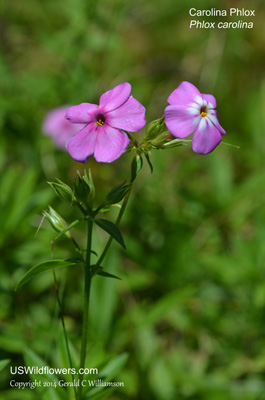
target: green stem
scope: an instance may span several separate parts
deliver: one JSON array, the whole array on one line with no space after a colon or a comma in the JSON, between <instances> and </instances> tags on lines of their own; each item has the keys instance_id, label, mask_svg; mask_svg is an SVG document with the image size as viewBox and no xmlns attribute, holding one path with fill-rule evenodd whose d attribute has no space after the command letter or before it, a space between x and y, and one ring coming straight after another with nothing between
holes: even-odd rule
<instances>
[{"instance_id":1,"label":"green stem","mask_svg":"<svg viewBox=\"0 0 265 400\"><path fill-rule=\"evenodd\" d=\"M59 294L59 290L55 272L54 268L53 270L53 273L55 288L57 300L58 303L60 316L62 325L63 331L66 347L69 364L72 371L73 367L70 351L69 344L69 343L66 330L64 318L63 313L62 304L60 300ZM75 399L77 399L77 396L76 387L74 387ZM73 383L74 383L74 376L71 372L71 375Z\"/></svg>"},{"instance_id":2,"label":"green stem","mask_svg":"<svg viewBox=\"0 0 265 400\"><path fill-rule=\"evenodd\" d=\"M128 137L129 137L131 142L134 146L134 147L138 149L139 147L139 143L131 133L127 132Z\"/></svg>"},{"instance_id":3,"label":"green stem","mask_svg":"<svg viewBox=\"0 0 265 400\"><path fill-rule=\"evenodd\" d=\"M132 188L132 181L129 188L129 189L124 199L123 203L116 220L115 225L118 226L121 220L128 202L129 198ZM113 238L114 237L110 236L101 255L96 264L94 268L96 269L100 266L106 255L112 242Z\"/></svg>"},{"instance_id":4,"label":"green stem","mask_svg":"<svg viewBox=\"0 0 265 400\"><path fill-rule=\"evenodd\" d=\"M84 369L87 349L88 333L88 321L89 303L91 283L92 278L91 269L90 256L91 258L91 251L92 233L93 221L88 219L87 238L86 260L85 267L85 274L84 297L83 320L82 332L81 351L80 355L79 378L79 382L78 399L81 400L82 390L82 386L81 382L83 378L83 373L80 372L80 369Z\"/></svg>"}]
</instances>

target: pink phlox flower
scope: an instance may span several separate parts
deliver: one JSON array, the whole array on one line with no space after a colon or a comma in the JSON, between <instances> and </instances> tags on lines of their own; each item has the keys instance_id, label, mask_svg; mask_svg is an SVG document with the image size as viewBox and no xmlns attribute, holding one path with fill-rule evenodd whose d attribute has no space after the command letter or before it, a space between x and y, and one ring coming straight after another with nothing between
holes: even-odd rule
<instances>
[{"instance_id":1,"label":"pink phlox flower","mask_svg":"<svg viewBox=\"0 0 265 400\"><path fill-rule=\"evenodd\" d=\"M145 124L145 109L131 94L131 85L125 82L117 86L105 93L101 95L99 105L89 103L85 103L69 108L66 114L65 118L74 124L79 123L87 124L86 126L69 140L66 145L67 151L74 160L84 163L94 154L95 159L99 162L111 162L117 159L127 148L130 142L129 138L123 130L130 132L135 132L143 128Z\"/></svg>"},{"instance_id":2,"label":"pink phlox flower","mask_svg":"<svg viewBox=\"0 0 265 400\"><path fill-rule=\"evenodd\" d=\"M192 140L192 147L193 151L199 154L207 154L213 151L221 141L223 136L226 132L220 125L216 109L216 99L211 94L201 94L195 86L188 82L184 81L172 92L168 98L169 106L167 106L164 113L166 126L171 134L176 137L181 139L185 138L194 132Z\"/></svg>"},{"instance_id":3,"label":"pink phlox flower","mask_svg":"<svg viewBox=\"0 0 265 400\"><path fill-rule=\"evenodd\" d=\"M58 108L53 109L47 114L43 122L42 126L42 130L45 135L51 137L56 147L62 150L66 150L65 146L68 140L77 132L84 127L84 124L78 124L74 125L64 118L67 110L70 106L69 105L65 105Z\"/></svg>"}]
</instances>

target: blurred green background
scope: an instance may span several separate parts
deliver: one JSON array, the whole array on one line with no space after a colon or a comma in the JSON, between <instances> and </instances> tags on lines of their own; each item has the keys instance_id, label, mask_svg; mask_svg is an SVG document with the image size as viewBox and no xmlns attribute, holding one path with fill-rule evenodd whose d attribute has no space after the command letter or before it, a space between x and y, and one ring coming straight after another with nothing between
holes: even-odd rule
<instances>
[{"instance_id":1,"label":"blurred green background","mask_svg":"<svg viewBox=\"0 0 265 400\"><path fill-rule=\"evenodd\" d=\"M147 108L147 122L162 115L168 95L184 80L192 82L203 93L211 93L217 98L220 123L228 131L224 141L240 146L239 150L221 144L211 155L198 156L189 146L153 153L154 174L146 165L136 182L129 206L121 226L127 247L126 253L114 244L105 264L106 270L122 277L122 282L96 277L93 282L91 305L90 339L87 366L96 367L112 380L124 381L124 388L86 392L86 398L121 400L176 400L260 400L265 399L265 173L264 166L265 144L264 134L265 110L265 6L263 0L242 1L138 0L57 0L35 1L1 1L0 32L0 203L1 207L0 220L0 360L10 359L13 367L20 365L46 365L63 368L67 365L52 275L48 272L18 292L13 291L17 281L32 265L50 258L50 243L55 235L46 221L35 237L42 211L49 203L70 222L76 217L76 210L60 205L46 182L58 177L71 185L77 169L82 172L84 167L56 148L41 132L42 121L48 111L63 104L98 103L99 95L125 80L132 84L133 95ZM65 269L57 273L75 365L80 342L81 328L83 276L81 270ZM189 29L189 7L225 9L236 7L256 10L253 29ZM97 164L93 158L86 165L92 170L99 202L114 185L128 178L131 155L125 155L111 165ZM71 398L72 392L9 389L9 379L30 380L26 375L15 376L1 363L1 398L12 400ZM66 240L61 239L54 247L54 256L66 258L74 255ZM106 237L96 230L93 246L98 250L105 243ZM82 227L72 230L78 240L83 241Z\"/></svg>"}]
</instances>

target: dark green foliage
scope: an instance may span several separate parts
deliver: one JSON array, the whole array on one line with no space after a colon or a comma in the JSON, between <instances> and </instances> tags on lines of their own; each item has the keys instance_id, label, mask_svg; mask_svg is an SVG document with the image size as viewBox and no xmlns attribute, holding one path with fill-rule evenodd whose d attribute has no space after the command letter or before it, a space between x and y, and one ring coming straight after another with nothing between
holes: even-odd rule
<instances>
[{"instance_id":1,"label":"dark green foliage","mask_svg":"<svg viewBox=\"0 0 265 400\"><path fill-rule=\"evenodd\" d=\"M108 220L104 219L99 219L99 218L94 220L95 224L96 224L105 231L121 245L124 249L126 248L124 242L122 235L120 231L116 225L112 222Z\"/></svg>"}]
</instances>

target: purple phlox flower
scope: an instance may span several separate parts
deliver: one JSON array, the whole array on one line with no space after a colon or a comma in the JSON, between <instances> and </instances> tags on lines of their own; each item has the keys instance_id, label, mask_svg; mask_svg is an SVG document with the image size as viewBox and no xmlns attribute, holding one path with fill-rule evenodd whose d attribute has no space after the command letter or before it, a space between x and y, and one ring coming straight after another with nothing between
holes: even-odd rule
<instances>
[{"instance_id":1,"label":"purple phlox flower","mask_svg":"<svg viewBox=\"0 0 265 400\"><path fill-rule=\"evenodd\" d=\"M222 140L222 136L226 133L219 123L216 107L216 100L213 95L205 94L201 94L195 86L188 82L184 81L172 92L168 98L169 106L166 107L165 112L165 123L170 133L174 136L181 139L185 138L194 132L192 140L192 147L193 151L199 154L207 154L213 151Z\"/></svg>"},{"instance_id":2,"label":"purple phlox flower","mask_svg":"<svg viewBox=\"0 0 265 400\"><path fill-rule=\"evenodd\" d=\"M66 151L65 146L68 140L77 132L84 127L84 124L78 124L74 125L64 118L67 110L70 106L65 105L58 108L51 110L46 116L43 122L42 126L42 130L45 135L51 137L56 147L60 149Z\"/></svg>"},{"instance_id":3,"label":"purple phlox flower","mask_svg":"<svg viewBox=\"0 0 265 400\"><path fill-rule=\"evenodd\" d=\"M74 124L79 122L87 125L69 140L66 145L67 150L71 157L77 161L84 163L94 154L95 159L99 162L111 162L117 159L126 149L131 141L123 130L130 132L135 132L143 128L145 124L145 109L131 94L131 85L125 82L117 86L105 93L101 95L99 105L85 103L69 108L65 117Z\"/></svg>"}]
</instances>

